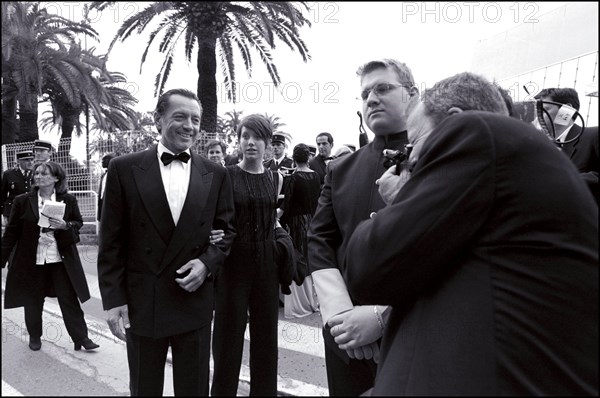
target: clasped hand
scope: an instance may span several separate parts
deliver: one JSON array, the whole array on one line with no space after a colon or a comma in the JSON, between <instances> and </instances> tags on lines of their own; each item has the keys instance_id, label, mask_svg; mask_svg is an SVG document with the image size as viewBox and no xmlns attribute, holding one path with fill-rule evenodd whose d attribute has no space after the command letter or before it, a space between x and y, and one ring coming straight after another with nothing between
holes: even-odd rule
<instances>
[{"instance_id":1,"label":"clasped hand","mask_svg":"<svg viewBox=\"0 0 600 398\"><path fill-rule=\"evenodd\" d=\"M197 290L204 282L209 272L208 268L206 266L201 260L197 259L192 259L182 266L177 270L177 274L182 274L189 270L190 270L189 274L182 278L176 278L175 281L185 290L189 292L193 292Z\"/></svg>"},{"instance_id":2,"label":"clasped hand","mask_svg":"<svg viewBox=\"0 0 600 398\"><path fill-rule=\"evenodd\" d=\"M331 327L330 332L340 349L346 350L350 358L363 359L373 359L377 364L379 360L379 347L377 340L382 336L382 332L373 311L373 306L356 306L348 311L335 315L328 321L328 325Z\"/></svg>"}]
</instances>

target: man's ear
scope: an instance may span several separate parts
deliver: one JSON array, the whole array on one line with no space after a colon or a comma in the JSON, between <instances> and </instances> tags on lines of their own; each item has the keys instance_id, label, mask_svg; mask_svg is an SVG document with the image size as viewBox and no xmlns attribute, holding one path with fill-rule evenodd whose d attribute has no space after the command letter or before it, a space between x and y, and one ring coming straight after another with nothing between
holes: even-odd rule
<instances>
[{"instance_id":1,"label":"man's ear","mask_svg":"<svg viewBox=\"0 0 600 398\"><path fill-rule=\"evenodd\" d=\"M160 114L158 112L154 112L153 115L154 122L158 132L160 133Z\"/></svg>"},{"instance_id":2,"label":"man's ear","mask_svg":"<svg viewBox=\"0 0 600 398\"><path fill-rule=\"evenodd\" d=\"M448 116L454 115L455 114L462 113L463 111L461 108L457 107L451 107L447 112Z\"/></svg>"},{"instance_id":3,"label":"man's ear","mask_svg":"<svg viewBox=\"0 0 600 398\"><path fill-rule=\"evenodd\" d=\"M417 87L416 86L412 86L408 91L410 97L419 96L419 91Z\"/></svg>"}]
</instances>

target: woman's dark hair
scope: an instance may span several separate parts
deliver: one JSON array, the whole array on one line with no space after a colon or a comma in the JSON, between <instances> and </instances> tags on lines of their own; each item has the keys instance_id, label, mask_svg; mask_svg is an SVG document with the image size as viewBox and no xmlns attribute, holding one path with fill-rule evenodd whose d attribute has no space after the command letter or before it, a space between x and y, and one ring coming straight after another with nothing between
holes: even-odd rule
<instances>
[{"instance_id":1,"label":"woman's dark hair","mask_svg":"<svg viewBox=\"0 0 600 398\"><path fill-rule=\"evenodd\" d=\"M49 171L51 175L57 178L58 180L55 184L55 188L56 194L64 194L68 192L68 187L66 179L66 173L64 169L61 165L57 163L52 161L46 162L39 162L33 165L32 170L32 174L34 175L36 170L41 167ZM35 189L39 189L36 186Z\"/></svg>"},{"instance_id":2,"label":"woman's dark hair","mask_svg":"<svg viewBox=\"0 0 600 398\"><path fill-rule=\"evenodd\" d=\"M301 143L301 144L296 145L293 150L293 155L292 157L295 162L298 163L304 164L308 162L310 151L309 147L305 144Z\"/></svg>"},{"instance_id":3,"label":"woman's dark hair","mask_svg":"<svg viewBox=\"0 0 600 398\"><path fill-rule=\"evenodd\" d=\"M238 141L240 140L243 127L252 130L256 136L264 141L267 146L269 144L273 134L270 122L265 116L258 114L252 114L243 118L238 126L236 131L237 135Z\"/></svg>"}]
</instances>

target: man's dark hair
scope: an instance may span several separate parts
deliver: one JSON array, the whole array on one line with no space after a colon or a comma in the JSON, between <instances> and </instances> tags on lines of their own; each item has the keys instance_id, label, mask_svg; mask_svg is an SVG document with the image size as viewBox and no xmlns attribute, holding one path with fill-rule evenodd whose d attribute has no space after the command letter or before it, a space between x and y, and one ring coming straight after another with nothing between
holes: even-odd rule
<instances>
[{"instance_id":1,"label":"man's dark hair","mask_svg":"<svg viewBox=\"0 0 600 398\"><path fill-rule=\"evenodd\" d=\"M463 72L437 82L434 86L429 89L425 90L421 98L427 112L434 120L436 124L448 116L448 111L455 106L465 111L472 110L485 111L504 114L508 116L508 111L502 96L495 86L482 76L469 72Z\"/></svg>"},{"instance_id":2,"label":"man's dark hair","mask_svg":"<svg viewBox=\"0 0 600 398\"><path fill-rule=\"evenodd\" d=\"M578 94L576 90L572 88L547 88L542 90L534 97L536 100L545 97L549 97L551 101L556 102L563 104L571 104L569 105L578 111L580 107L580 103Z\"/></svg>"},{"instance_id":3,"label":"man's dark hair","mask_svg":"<svg viewBox=\"0 0 600 398\"><path fill-rule=\"evenodd\" d=\"M162 94L159 98L156 106L155 113L156 113L162 116L166 110L169 102L169 98L174 95L180 95L197 101L202 111L202 106L198 96L194 93L186 89L172 89Z\"/></svg>"},{"instance_id":4,"label":"man's dark hair","mask_svg":"<svg viewBox=\"0 0 600 398\"><path fill-rule=\"evenodd\" d=\"M322 132L317 135L316 138L317 139L322 136L328 137L327 138L328 142L333 146L333 138L331 134L327 132Z\"/></svg>"}]
</instances>

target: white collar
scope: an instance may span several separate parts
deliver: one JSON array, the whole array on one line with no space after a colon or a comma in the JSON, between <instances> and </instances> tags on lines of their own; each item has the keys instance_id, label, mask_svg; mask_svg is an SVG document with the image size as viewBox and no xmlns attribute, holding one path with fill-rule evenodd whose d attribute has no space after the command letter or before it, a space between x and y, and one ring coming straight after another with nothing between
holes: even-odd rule
<instances>
[{"instance_id":1,"label":"white collar","mask_svg":"<svg viewBox=\"0 0 600 398\"><path fill-rule=\"evenodd\" d=\"M160 142L159 141L157 148L157 152L159 160L164 152L174 155L177 155L170 150ZM190 149L189 148L182 152L184 152L188 153L191 157Z\"/></svg>"}]
</instances>

